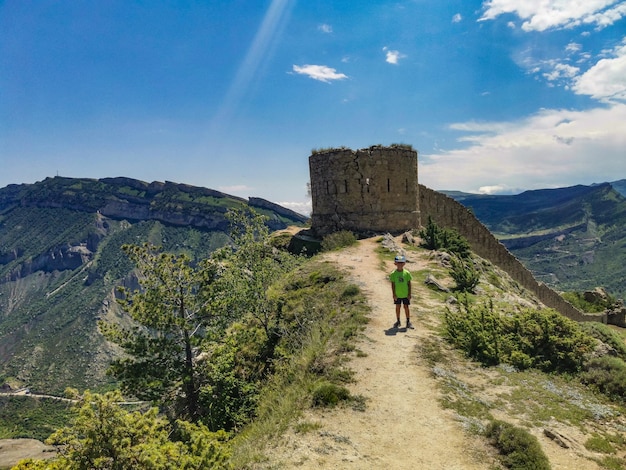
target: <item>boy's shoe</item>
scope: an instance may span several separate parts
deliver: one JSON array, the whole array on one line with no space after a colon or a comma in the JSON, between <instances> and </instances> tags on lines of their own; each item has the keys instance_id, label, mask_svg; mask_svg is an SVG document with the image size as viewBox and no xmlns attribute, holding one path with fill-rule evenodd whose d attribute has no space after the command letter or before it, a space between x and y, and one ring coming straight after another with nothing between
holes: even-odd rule
<instances>
[{"instance_id":1,"label":"boy's shoe","mask_svg":"<svg viewBox=\"0 0 626 470\"><path fill-rule=\"evenodd\" d=\"M399 328L400 326L400 321L396 321L393 326L395 328Z\"/></svg>"},{"instance_id":2,"label":"boy's shoe","mask_svg":"<svg viewBox=\"0 0 626 470\"><path fill-rule=\"evenodd\" d=\"M409 329L414 329L414 328L411 322L409 321L407 321L407 323L406 328Z\"/></svg>"}]
</instances>

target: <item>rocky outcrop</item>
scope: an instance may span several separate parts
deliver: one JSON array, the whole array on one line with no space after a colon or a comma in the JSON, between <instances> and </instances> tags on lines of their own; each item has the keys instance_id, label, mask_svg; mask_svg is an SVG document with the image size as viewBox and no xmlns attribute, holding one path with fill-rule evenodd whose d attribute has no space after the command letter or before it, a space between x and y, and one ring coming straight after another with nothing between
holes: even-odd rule
<instances>
[{"instance_id":1,"label":"rocky outcrop","mask_svg":"<svg viewBox=\"0 0 626 470\"><path fill-rule=\"evenodd\" d=\"M26 260L13 269L9 275L7 280L14 281L20 278L23 278L35 272L40 271L49 273L54 271L73 270L82 266L93 258L93 252L87 248L86 244L82 244L77 246L67 246L57 247L32 259Z\"/></svg>"}]
</instances>

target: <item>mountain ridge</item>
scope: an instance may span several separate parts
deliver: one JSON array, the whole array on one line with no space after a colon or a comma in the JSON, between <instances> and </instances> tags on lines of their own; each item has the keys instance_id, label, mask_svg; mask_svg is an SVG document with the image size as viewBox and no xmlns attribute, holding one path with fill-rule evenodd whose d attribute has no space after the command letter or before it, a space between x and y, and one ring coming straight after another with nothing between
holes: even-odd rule
<instances>
[{"instance_id":1,"label":"mountain ridge","mask_svg":"<svg viewBox=\"0 0 626 470\"><path fill-rule=\"evenodd\" d=\"M260 198L243 199L213 190L168 182L147 183L127 178L83 179L55 177L33 184L13 185L0 189L0 377L14 388L27 385L34 391L61 393L66 387L93 388L107 382L105 371L116 350L98 334L97 321L102 318L123 321L116 303L116 287L123 284L133 286L136 280L131 273L133 266L120 249L122 245L149 242L172 252L185 253L195 260L207 257L210 252L229 243L226 213L229 209L252 207L268 217L268 227L275 230L291 225L301 225L308 218Z\"/></svg>"},{"instance_id":2,"label":"mountain ridge","mask_svg":"<svg viewBox=\"0 0 626 470\"><path fill-rule=\"evenodd\" d=\"M253 197L248 200L212 189L179 183L154 181L150 183L125 177L95 179L81 178L69 178L56 176L33 184L10 185L0 189L0 215L14 207L64 208L86 212L98 212L108 217L140 220L153 219L176 225L189 225L200 228L219 229L223 230L226 226L223 218L216 215L225 213L228 208L243 204L274 211L281 216L303 223L307 220L305 216L261 198ZM283 227L270 218L269 225L276 225L275 229Z\"/></svg>"},{"instance_id":3,"label":"mountain ridge","mask_svg":"<svg viewBox=\"0 0 626 470\"><path fill-rule=\"evenodd\" d=\"M577 291L590 290L598 286L605 287L611 294L626 298L626 289L621 281L626 277L626 259L623 248L626 244L626 197L617 189L625 180L612 183L595 184L590 186L578 185L565 188L526 191L516 195L478 195L448 191L448 195L467 208L532 272L535 278L554 288Z\"/></svg>"}]
</instances>

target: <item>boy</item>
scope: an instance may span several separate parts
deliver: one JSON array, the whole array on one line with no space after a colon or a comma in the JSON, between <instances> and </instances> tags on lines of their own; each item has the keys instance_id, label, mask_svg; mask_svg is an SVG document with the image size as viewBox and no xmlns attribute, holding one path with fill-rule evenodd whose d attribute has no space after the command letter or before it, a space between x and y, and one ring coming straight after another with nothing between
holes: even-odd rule
<instances>
[{"instance_id":1,"label":"boy","mask_svg":"<svg viewBox=\"0 0 626 470\"><path fill-rule=\"evenodd\" d=\"M400 317L401 305L404 305L404 310L406 318L406 328L413 328L413 327L410 321L410 313L409 308L411 296L411 283L412 277L410 272L404 268L406 261L405 257L401 255L395 256L395 263L396 269L390 274L389 278L391 282L392 293L396 311L396 316L397 320L393 327L397 329L400 325Z\"/></svg>"}]
</instances>

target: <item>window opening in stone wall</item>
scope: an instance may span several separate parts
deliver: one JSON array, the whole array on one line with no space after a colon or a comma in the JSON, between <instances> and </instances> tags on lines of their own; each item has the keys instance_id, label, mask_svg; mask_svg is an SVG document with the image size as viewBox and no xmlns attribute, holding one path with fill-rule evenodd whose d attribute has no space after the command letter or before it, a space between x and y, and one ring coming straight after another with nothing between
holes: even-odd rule
<instances>
[{"instance_id":1,"label":"window opening in stone wall","mask_svg":"<svg viewBox=\"0 0 626 470\"><path fill-rule=\"evenodd\" d=\"M329 183L328 181L324 182L326 183L326 194L328 195L330 194L329 189Z\"/></svg>"},{"instance_id":2,"label":"window opening in stone wall","mask_svg":"<svg viewBox=\"0 0 626 470\"><path fill-rule=\"evenodd\" d=\"M346 180L344 180L344 185L345 193L348 193L348 181Z\"/></svg>"},{"instance_id":3,"label":"window opening in stone wall","mask_svg":"<svg viewBox=\"0 0 626 470\"><path fill-rule=\"evenodd\" d=\"M389 193L390 191L390 180L388 177L387 182L387 189Z\"/></svg>"},{"instance_id":4,"label":"window opening in stone wall","mask_svg":"<svg viewBox=\"0 0 626 470\"><path fill-rule=\"evenodd\" d=\"M405 191L408 195L409 189L409 183L407 178L405 181Z\"/></svg>"}]
</instances>

